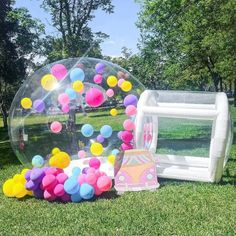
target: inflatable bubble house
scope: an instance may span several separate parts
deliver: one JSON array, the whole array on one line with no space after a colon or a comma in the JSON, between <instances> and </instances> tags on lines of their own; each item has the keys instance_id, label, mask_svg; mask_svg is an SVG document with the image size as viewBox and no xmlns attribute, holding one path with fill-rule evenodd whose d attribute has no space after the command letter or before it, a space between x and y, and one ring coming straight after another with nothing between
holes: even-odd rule
<instances>
[{"instance_id":1,"label":"inflatable bubble house","mask_svg":"<svg viewBox=\"0 0 236 236\"><path fill-rule=\"evenodd\" d=\"M117 65L111 63L103 60L85 57L86 58L78 58L62 60L45 66L34 73L23 83L16 95L12 103L9 116L9 133L13 149L19 160L26 166L34 166L39 167L51 164L52 156L62 153L53 161L66 160L66 164L59 165L59 167L64 167L68 166L68 156L75 161L92 157L102 157L110 164L114 163L114 156L119 152L125 150L132 149L133 145L133 132L135 127L134 122L137 103L140 95L144 90L143 85L138 81L128 72Z\"/></svg>"}]
</instances>

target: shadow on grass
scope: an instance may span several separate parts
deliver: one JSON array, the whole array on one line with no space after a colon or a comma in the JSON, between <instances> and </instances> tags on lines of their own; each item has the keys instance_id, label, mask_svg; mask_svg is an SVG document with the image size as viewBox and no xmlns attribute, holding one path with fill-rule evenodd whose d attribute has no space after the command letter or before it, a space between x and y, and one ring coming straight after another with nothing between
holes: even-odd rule
<instances>
[{"instance_id":1,"label":"shadow on grass","mask_svg":"<svg viewBox=\"0 0 236 236\"><path fill-rule=\"evenodd\" d=\"M231 185L236 186L236 173L233 173L232 175L230 168L228 168L230 167L226 168L226 170L225 170L221 180L219 183L221 185ZM235 160L234 161L235 163Z\"/></svg>"},{"instance_id":2,"label":"shadow on grass","mask_svg":"<svg viewBox=\"0 0 236 236\"><path fill-rule=\"evenodd\" d=\"M113 190L104 193L100 196L98 198L94 198L94 201L97 201L101 199L107 200L116 199L120 197L120 195L118 195L115 189L111 189Z\"/></svg>"},{"instance_id":3,"label":"shadow on grass","mask_svg":"<svg viewBox=\"0 0 236 236\"><path fill-rule=\"evenodd\" d=\"M0 168L2 169L7 165L20 165L20 163L14 153L11 147L10 142L8 136L7 130L3 128L0 128L0 163Z\"/></svg>"}]
</instances>

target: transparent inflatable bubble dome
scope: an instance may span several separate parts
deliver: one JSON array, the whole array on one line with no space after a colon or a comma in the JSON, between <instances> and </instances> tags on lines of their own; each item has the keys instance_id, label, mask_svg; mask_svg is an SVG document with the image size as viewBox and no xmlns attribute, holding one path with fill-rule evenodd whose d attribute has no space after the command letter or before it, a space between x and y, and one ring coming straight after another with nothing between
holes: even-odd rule
<instances>
[{"instance_id":1,"label":"transparent inflatable bubble dome","mask_svg":"<svg viewBox=\"0 0 236 236\"><path fill-rule=\"evenodd\" d=\"M63 60L45 66L34 73L26 80L17 93L12 103L9 116L9 132L12 146L14 151L21 162L27 165L31 164L33 157L40 155L44 160L46 164L53 152L62 151L68 153L72 159L78 159L87 157L116 155L119 151L133 148L133 141L134 121L136 113L136 107L140 95L144 90L143 85L134 78L130 73L116 65L106 61L92 58L76 58Z\"/></svg>"}]
</instances>

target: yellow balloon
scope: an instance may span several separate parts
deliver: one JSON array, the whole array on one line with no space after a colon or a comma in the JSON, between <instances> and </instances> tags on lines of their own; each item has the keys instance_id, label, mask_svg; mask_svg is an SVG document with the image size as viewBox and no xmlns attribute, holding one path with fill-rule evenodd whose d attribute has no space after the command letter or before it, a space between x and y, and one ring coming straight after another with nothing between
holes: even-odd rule
<instances>
[{"instance_id":1,"label":"yellow balloon","mask_svg":"<svg viewBox=\"0 0 236 236\"><path fill-rule=\"evenodd\" d=\"M27 191L24 185L25 184L20 183L16 183L13 187L13 193L15 197L20 198L21 198L27 195Z\"/></svg>"},{"instance_id":2,"label":"yellow balloon","mask_svg":"<svg viewBox=\"0 0 236 236\"><path fill-rule=\"evenodd\" d=\"M54 155L50 158L49 163L50 166L59 168L63 169L69 166L71 159L69 155L65 152L60 152Z\"/></svg>"},{"instance_id":3,"label":"yellow balloon","mask_svg":"<svg viewBox=\"0 0 236 236\"><path fill-rule=\"evenodd\" d=\"M78 92L82 92L84 88L84 83L83 85L82 81L76 81L72 84L74 85L72 86L75 91Z\"/></svg>"},{"instance_id":4,"label":"yellow balloon","mask_svg":"<svg viewBox=\"0 0 236 236\"><path fill-rule=\"evenodd\" d=\"M113 87L115 87L116 86L118 82L117 77L116 77L112 75L113 76L109 76L107 79L107 82L108 86Z\"/></svg>"},{"instance_id":5,"label":"yellow balloon","mask_svg":"<svg viewBox=\"0 0 236 236\"><path fill-rule=\"evenodd\" d=\"M114 108L110 110L111 117L112 116L117 116L118 112L117 109Z\"/></svg>"},{"instance_id":6,"label":"yellow balloon","mask_svg":"<svg viewBox=\"0 0 236 236\"><path fill-rule=\"evenodd\" d=\"M121 89L125 92L129 92L132 88L132 83L129 81L124 81L121 85Z\"/></svg>"},{"instance_id":7,"label":"yellow balloon","mask_svg":"<svg viewBox=\"0 0 236 236\"><path fill-rule=\"evenodd\" d=\"M32 196L33 196L33 191L28 191L27 189L27 195Z\"/></svg>"},{"instance_id":8,"label":"yellow balloon","mask_svg":"<svg viewBox=\"0 0 236 236\"><path fill-rule=\"evenodd\" d=\"M23 176L31 169L25 168L21 171L21 175L23 175Z\"/></svg>"},{"instance_id":9,"label":"yellow balloon","mask_svg":"<svg viewBox=\"0 0 236 236\"><path fill-rule=\"evenodd\" d=\"M21 100L21 106L25 109L30 109L32 106L32 100L30 98L26 97L22 99Z\"/></svg>"},{"instance_id":10,"label":"yellow balloon","mask_svg":"<svg viewBox=\"0 0 236 236\"><path fill-rule=\"evenodd\" d=\"M60 152L60 149L56 147L52 149L52 155L54 155Z\"/></svg>"},{"instance_id":11,"label":"yellow balloon","mask_svg":"<svg viewBox=\"0 0 236 236\"><path fill-rule=\"evenodd\" d=\"M103 152L103 147L100 143L96 142L94 143L92 143L90 147L90 150L92 154L96 156L100 156Z\"/></svg>"},{"instance_id":12,"label":"yellow balloon","mask_svg":"<svg viewBox=\"0 0 236 236\"><path fill-rule=\"evenodd\" d=\"M108 158L108 162L113 165L115 164L115 157L116 159L115 155L109 155Z\"/></svg>"},{"instance_id":13,"label":"yellow balloon","mask_svg":"<svg viewBox=\"0 0 236 236\"><path fill-rule=\"evenodd\" d=\"M26 179L25 179L24 175L20 174L15 174L13 177L13 181L16 183L20 183L25 184L26 183Z\"/></svg>"},{"instance_id":14,"label":"yellow balloon","mask_svg":"<svg viewBox=\"0 0 236 236\"><path fill-rule=\"evenodd\" d=\"M15 184L13 179L8 179L3 185L3 192L5 196L10 197L14 197L13 188Z\"/></svg>"},{"instance_id":15,"label":"yellow balloon","mask_svg":"<svg viewBox=\"0 0 236 236\"><path fill-rule=\"evenodd\" d=\"M51 91L55 89L57 85L57 83L58 83L56 78L52 75L50 74L45 75L43 78L42 76L41 83L42 86L45 90L50 91Z\"/></svg>"}]
</instances>

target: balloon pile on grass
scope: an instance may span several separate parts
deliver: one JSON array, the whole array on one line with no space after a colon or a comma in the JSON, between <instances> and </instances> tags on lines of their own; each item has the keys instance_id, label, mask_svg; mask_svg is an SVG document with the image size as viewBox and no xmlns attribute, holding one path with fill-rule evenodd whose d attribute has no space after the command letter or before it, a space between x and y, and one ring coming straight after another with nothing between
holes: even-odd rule
<instances>
[{"instance_id":1,"label":"balloon pile on grass","mask_svg":"<svg viewBox=\"0 0 236 236\"><path fill-rule=\"evenodd\" d=\"M71 177L67 175L62 168L54 167L53 166L40 168L36 167L29 169L25 169L19 174L14 175L13 178L9 179L4 183L3 188L3 192L5 196L10 197L23 198L28 195L29 196L33 196L38 199L43 199L49 201L72 202L80 202L84 200L89 200L95 197L99 196L103 193L109 191L112 187L112 179L99 169L101 162L96 158L92 158L89 162L89 166L82 170L78 167L74 167ZM54 151L54 156L61 152L60 150L56 150L57 152ZM64 164L60 161L58 165Z\"/></svg>"}]
</instances>

